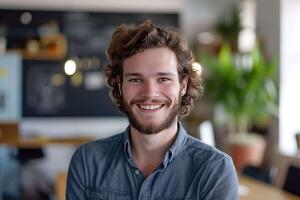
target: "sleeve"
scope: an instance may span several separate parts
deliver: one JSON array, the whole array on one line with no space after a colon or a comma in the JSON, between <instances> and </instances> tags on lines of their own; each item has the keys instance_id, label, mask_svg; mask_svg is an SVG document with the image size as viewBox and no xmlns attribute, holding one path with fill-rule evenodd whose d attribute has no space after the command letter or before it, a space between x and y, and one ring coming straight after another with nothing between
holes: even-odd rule
<instances>
[{"instance_id":1,"label":"sleeve","mask_svg":"<svg viewBox=\"0 0 300 200\"><path fill-rule=\"evenodd\" d=\"M236 171L231 158L227 155L225 155L218 159L215 159L211 164L211 166L207 169L206 174L206 179L205 183L201 187L201 199L208 200L238 200L238 180L237 176Z\"/></svg>"},{"instance_id":2,"label":"sleeve","mask_svg":"<svg viewBox=\"0 0 300 200\"><path fill-rule=\"evenodd\" d=\"M84 165L84 159L85 155L83 154L82 146L77 149L72 157L69 168L68 173L67 179L66 200L87 200L86 191L86 180L85 182L86 177Z\"/></svg>"}]
</instances>

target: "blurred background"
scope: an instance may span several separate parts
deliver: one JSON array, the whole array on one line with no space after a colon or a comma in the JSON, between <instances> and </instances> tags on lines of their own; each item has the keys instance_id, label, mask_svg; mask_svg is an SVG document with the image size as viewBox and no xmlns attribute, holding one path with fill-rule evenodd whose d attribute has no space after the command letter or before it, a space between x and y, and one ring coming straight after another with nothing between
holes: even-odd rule
<instances>
[{"instance_id":1,"label":"blurred background","mask_svg":"<svg viewBox=\"0 0 300 200\"><path fill-rule=\"evenodd\" d=\"M66 0L39 1L35 0L0 0L0 200L28 199L33 200L55 199L64 200L66 174L71 156L78 145L95 139L107 137L123 131L128 123L124 115L120 114L110 100L102 68L106 62L105 51L115 28L122 23L140 23L149 18L161 26L175 26L186 36L195 56L193 67L200 71L204 84L205 92L202 98L195 103L193 112L182 122L191 135L230 154L238 171L240 184L239 191L240 199L299 199L300 191L300 94L297 89L300 84L300 70L298 59L300 55L300 1L296 0L101 0L88 0L84 1ZM269 192L256 196L261 188Z\"/></svg>"}]
</instances>

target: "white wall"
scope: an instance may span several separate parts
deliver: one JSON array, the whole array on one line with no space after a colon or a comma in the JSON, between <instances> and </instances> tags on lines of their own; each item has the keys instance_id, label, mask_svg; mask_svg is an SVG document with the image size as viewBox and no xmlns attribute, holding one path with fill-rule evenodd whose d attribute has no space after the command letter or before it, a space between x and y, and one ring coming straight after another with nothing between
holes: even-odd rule
<instances>
[{"instance_id":1,"label":"white wall","mask_svg":"<svg viewBox=\"0 0 300 200\"><path fill-rule=\"evenodd\" d=\"M147 11L156 12L175 12L181 9L183 0L83 0L85 1L79 0L53 0L49 1L33 0L1 0L0 3L1 8L11 8L24 9L28 8L32 9L63 10L67 9L68 10L73 10L104 11L119 11L117 12L128 11L143 12Z\"/></svg>"},{"instance_id":2,"label":"white wall","mask_svg":"<svg viewBox=\"0 0 300 200\"><path fill-rule=\"evenodd\" d=\"M257 4L256 8L257 10L257 28L256 28L259 39L261 39L263 43L265 52L266 53L268 57L275 56L279 56L279 48L280 20L280 1L282 0L256 0Z\"/></svg>"},{"instance_id":3,"label":"white wall","mask_svg":"<svg viewBox=\"0 0 300 200\"><path fill-rule=\"evenodd\" d=\"M296 143L294 135L297 131L300 132L300 94L299 90L300 82L300 67L299 63L300 49L300 0L281 0L281 23L280 27L281 31L280 40L280 47L281 45L280 54L281 58L280 63L281 68L280 71L280 121L279 125L280 135L280 141L279 146L281 151L285 153L292 154L296 153Z\"/></svg>"}]
</instances>

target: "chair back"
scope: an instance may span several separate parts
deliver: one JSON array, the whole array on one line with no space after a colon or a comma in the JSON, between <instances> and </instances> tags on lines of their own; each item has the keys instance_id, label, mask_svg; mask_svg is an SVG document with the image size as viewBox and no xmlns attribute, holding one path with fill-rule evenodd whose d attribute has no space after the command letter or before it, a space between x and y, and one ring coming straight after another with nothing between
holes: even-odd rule
<instances>
[{"instance_id":1,"label":"chair back","mask_svg":"<svg viewBox=\"0 0 300 200\"><path fill-rule=\"evenodd\" d=\"M262 166L257 166L247 165L244 169L243 167L242 174L243 174L256 179L264 182L269 184L273 184L275 179L277 175L277 169L276 167L264 168L260 167Z\"/></svg>"},{"instance_id":2,"label":"chair back","mask_svg":"<svg viewBox=\"0 0 300 200\"><path fill-rule=\"evenodd\" d=\"M288 169L285 181L283 188L285 190L289 192L297 195L300 196L300 168L296 166L291 165Z\"/></svg>"}]
</instances>

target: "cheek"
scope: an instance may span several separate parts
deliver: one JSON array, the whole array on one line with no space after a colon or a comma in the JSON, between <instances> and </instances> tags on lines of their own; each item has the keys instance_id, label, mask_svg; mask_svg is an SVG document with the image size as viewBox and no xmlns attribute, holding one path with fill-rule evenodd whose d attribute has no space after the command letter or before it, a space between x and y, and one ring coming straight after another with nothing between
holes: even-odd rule
<instances>
[{"instance_id":1,"label":"cheek","mask_svg":"<svg viewBox=\"0 0 300 200\"><path fill-rule=\"evenodd\" d=\"M138 89L134 87L130 86L130 87L127 85L123 85L122 87L123 99L126 101L133 99L134 97L138 95Z\"/></svg>"},{"instance_id":2,"label":"cheek","mask_svg":"<svg viewBox=\"0 0 300 200\"><path fill-rule=\"evenodd\" d=\"M167 87L162 91L164 91L164 95L171 99L178 99L178 98L180 94L180 89L176 87Z\"/></svg>"}]
</instances>

